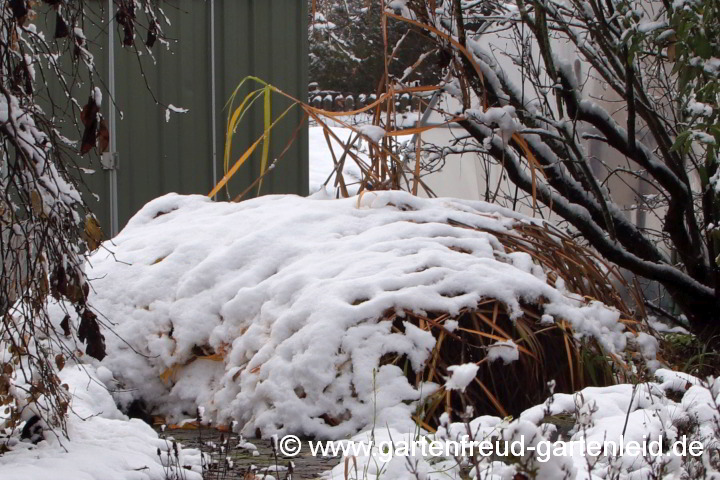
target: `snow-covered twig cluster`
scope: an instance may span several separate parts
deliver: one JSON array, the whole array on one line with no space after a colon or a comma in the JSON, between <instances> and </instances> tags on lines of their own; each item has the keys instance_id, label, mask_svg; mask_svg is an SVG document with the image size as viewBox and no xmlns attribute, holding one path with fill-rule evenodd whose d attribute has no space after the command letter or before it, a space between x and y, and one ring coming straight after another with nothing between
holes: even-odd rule
<instances>
[{"instance_id":1,"label":"snow-covered twig cluster","mask_svg":"<svg viewBox=\"0 0 720 480\"><path fill-rule=\"evenodd\" d=\"M68 405L68 394L56 375L68 359L83 352L68 350L58 337L75 332L84 344L85 354L98 358L105 355L104 339L96 315L87 304L89 288L84 270L85 252L97 247L102 237L98 224L86 208L79 192L81 171L75 163L78 154L106 151L108 143L108 129L101 113L103 103L100 79L85 29L107 28L108 11L97 2L54 0L0 1L0 187L0 315L2 322L0 333L0 399L0 427L12 430L34 415L48 426L64 426ZM134 45L137 28L147 19L147 49L162 35L157 19L159 10L155 1L114 0L115 19L127 45ZM79 318L75 324L68 316L62 326L50 323L47 311L48 296L63 300ZM50 24L54 24L54 31L47 31Z\"/></svg>"}]
</instances>

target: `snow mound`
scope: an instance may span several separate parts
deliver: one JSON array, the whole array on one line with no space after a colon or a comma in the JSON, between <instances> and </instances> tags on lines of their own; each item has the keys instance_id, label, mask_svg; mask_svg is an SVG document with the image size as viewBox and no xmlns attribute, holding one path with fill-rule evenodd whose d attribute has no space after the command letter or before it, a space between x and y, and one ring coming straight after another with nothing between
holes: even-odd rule
<instances>
[{"instance_id":1,"label":"snow mound","mask_svg":"<svg viewBox=\"0 0 720 480\"><path fill-rule=\"evenodd\" d=\"M58 480L164 480L177 474L188 480L201 480L201 452L194 449L178 449L178 458L168 461L168 455L174 456L171 443L159 438L150 426L140 420L127 418L117 408L114 401L100 377L112 377L103 366L97 370L89 365L80 366L73 364L65 367L59 374L61 381L68 385L72 400L67 420L67 438L59 437L50 431L44 431L44 439L36 445L13 437L3 444L8 450L0 456L0 468L2 480L54 479ZM179 471L170 465L182 465L192 468Z\"/></svg>"},{"instance_id":2,"label":"snow mound","mask_svg":"<svg viewBox=\"0 0 720 480\"><path fill-rule=\"evenodd\" d=\"M511 340L501 341L495 343L489 347L487 357L490 362L493 362L500 359L506 364L518 360L519 354L516 344Z\"/></svg>"},{"instance_id":3,"label":"snow mound","mask_svg":"<svg viewBox=\"0 0 720 480\"><path fill-rule=\"evenodd\" d=\"M215 203L203 196L166 195L147 204L118 236L91 257L87 274L93 281L92 303L119 335L106 335L109 356L102 363L130 388L172 420L191 415L199 404L216 424L238 420L245 435L303 434L327 438L344 438L374 422L403 430L411 429L415 403L440 388L435 384L410 384L401 365L383 364L380 359L391 353L406 356L410 369L421 373L437 341L433 334L401 319L408 313L446 312L449 318L489 297L505 304L511 318L520 317L523 303L540 304L544 314L569 322L577 336L593 336L608 353L621 352L626 346L626 334L618 311L550 286L542 268L531 268L515 254L507 254L493 232L511 234L515 225L532 221L487 203L442 199L421 199L402 192L369 192L359 197L335 200L286 196L268 196L239 203Z\"/></svg>"}]
</instances>

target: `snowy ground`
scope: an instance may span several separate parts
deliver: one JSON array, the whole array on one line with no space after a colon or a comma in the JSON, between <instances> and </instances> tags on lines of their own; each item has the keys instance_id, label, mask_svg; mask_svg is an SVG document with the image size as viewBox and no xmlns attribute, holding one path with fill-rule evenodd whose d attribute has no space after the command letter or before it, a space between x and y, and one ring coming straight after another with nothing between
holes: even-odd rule
<instances>
[{"instance_id":1,"label":"snowy ground","mask_svg":"<svg viewBox=\"0 0 720 480\"><path fill-rule=\"evenodd\" d=\"M310 126L309 131L309 191L311 195L322 191L329 198L337 198L339 190L335 184L336 178L333 157L339 162L345 149L344 144L348 143L357 136L358 130L375 141L381 140L384 129L367 124L354 126L355 130L342 126L338 123L328 120L330 129L343 144L340 143L330 135L332 151L329 146L322 127L316 126ZM357 194L362 176L362 172L356 161L348 156L343 163L343 177L350 195ZM355 143L352 151L366 167L370 164L367 140L362 139ZM398 142L409 141L413 136L400 136L396 138ZM347 125L352 125L353 119L343 117L342 122ZM402 117L398 114L398 121L403 121Z\"/></svg>"},{"instance_id":2,"label":"snowy ground","mask_svg":"<svg viewBox=\"0 0 720 480\"><path fill-rule=\"evenodd\" d=\"M12 438L7 443L8 451L0 456L0 477L4 480L165 480L177 473L187 480L200 480L201 465L200 450L180 448L176 456L171 444L159 438L155 431L143 421L135 419L130 420L119 411L105 384L112 382L112 374L104 367L95 368L88 365L67 365L59 374L62 382L68 385L72 398L67 428L68 439L48 431L44 433L44 439L37 444ZM179 472L177 465L191 467Z\"/></svg>"}]
</instances>

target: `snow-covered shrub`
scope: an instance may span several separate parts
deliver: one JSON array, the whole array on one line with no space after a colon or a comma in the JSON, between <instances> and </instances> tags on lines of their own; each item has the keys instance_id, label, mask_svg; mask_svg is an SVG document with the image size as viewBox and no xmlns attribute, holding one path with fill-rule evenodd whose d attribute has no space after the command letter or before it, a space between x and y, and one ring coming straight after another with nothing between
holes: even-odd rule
<instances>
[{"instance_id":1,"label":"snow-covered shrub","mask_svg":"<svg viewBox=\"0 0 720 480\"><path fill-rule=\"evenodd\" d=\"M424 200L402 192L369 192L357 198L329 200L291 196L268 196L239 203L216 203L203 196L166 195L147 204L115 238L90 258L88 273L93 279L92 305L104 314L117 335L108 336L108 357L102 361L133 392L171 420L193 415L198 405L215 424L237 420L244 433L269 435L286 432L336 438L355 433L372 422L408 429L413 414L432 424L441 413L442 386L452 364L478 363L480 373L465 390L466 400L491 411L518 411L545 398L544 383L555 378L559 389L572 391L594 378L582 364L589 351L616 366L600 383L611 382L631 371L623 355L633 335L623 325L629 314L607 279L614 274L589 259L562 260L580 247L540 223L486 203L446 199ZM515 351L496 355L505 361L489 361L485 353L498 347ZM584 295L613 302L614 307L587 300ZM452 395L452 404L461 404L460 391Z\"/></svg>"}]
</instances>

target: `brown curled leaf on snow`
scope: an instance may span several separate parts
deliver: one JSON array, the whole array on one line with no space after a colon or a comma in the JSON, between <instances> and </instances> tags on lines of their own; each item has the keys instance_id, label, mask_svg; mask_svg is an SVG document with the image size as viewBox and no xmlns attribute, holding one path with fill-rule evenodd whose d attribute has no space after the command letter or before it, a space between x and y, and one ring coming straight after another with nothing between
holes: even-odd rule
<instances>
[{"instance_id":1,"label":"brown curled leaf on snow","mask_svg":"<svg viewBox=\"0 0 720 480\"><path fill-rule=\"evenodd\" d=\"M58 265L51 275L50 278L51 293L54 299L59 299L67 295L67 288L68 282L64 267L62 265Z\"/></svg>"},{"instance_id":2,"label":"brown curled leaf on snow","mask_svg":"<svg viewBox=\"0 0 720 480\"><path fill-rule=\"evenodd\" d=\"M62 321L61 321L60 325L63 331L63 335L66 337L70 337L71 333L70 326L70 315L66 314Z\"/></svg>"},{"instance_id":3,"label":"brown curled leaf on snow","mask_svg":"<svg viewBox=\"0 0 720 480\"><path fill-rule=\"evenodd\" d=\"M72 302L84 304L89 292L89 285L80 278L77 273L73 271L69 272L64 269L62 265L58 265L52 273L50 277L50 294L56 299L66 298Z\"/></svg>"},{"instance_id":4,"label":"brown curled leaf on snow","mask_svg":"<svg viewBox=\"0 0 720 480\"><path fill-rule=\"evenodd\" d=\"M160 378L166 385L170 384L177 371L179 367L175 365L170 367L166 369L160 374Z\"/></svg>"}]
</instances>

